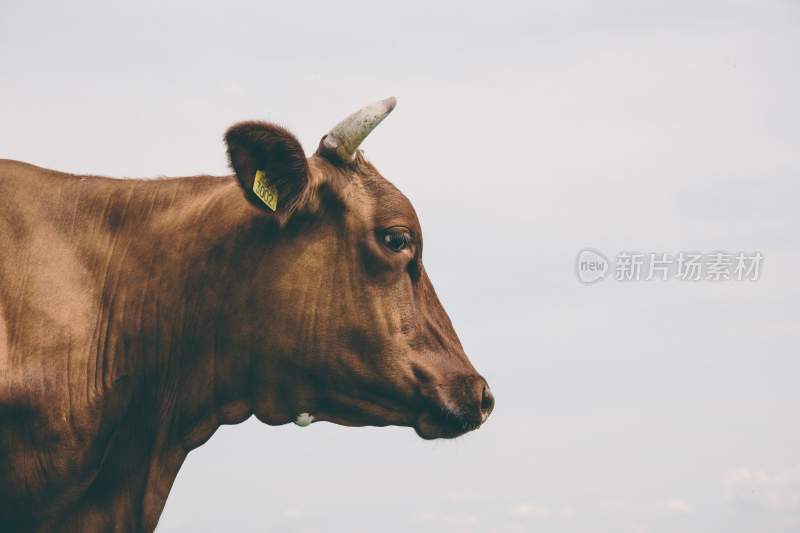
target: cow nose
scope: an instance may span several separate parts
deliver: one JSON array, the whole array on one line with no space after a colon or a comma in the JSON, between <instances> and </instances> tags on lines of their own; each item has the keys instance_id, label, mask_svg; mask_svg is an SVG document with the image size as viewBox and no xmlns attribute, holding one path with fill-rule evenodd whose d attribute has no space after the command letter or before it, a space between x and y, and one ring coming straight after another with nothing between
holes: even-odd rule
<instances>
[{"instance_id":1,"label":"cow nose","mask_svg":"<svg viewBox=\"0 0 800 533\"><path fill-rule=\"evenodd\" d=\"M489 384L484 384L481 401L481 422L483 422L488 418L492 411L494 406L494 397L488 385Z\"/></svg>"}]
</instances>

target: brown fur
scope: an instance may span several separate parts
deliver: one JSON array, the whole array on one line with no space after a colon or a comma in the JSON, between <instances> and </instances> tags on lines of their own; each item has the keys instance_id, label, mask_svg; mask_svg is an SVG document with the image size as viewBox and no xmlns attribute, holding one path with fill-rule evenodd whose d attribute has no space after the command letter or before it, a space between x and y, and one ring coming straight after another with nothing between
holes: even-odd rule
<instances>
[{"instance_id":1,"label":"brown fur","mask_svg":"<svg viewBox=\"0 0 800 533\"><path fill-rule=\"evenodd\" d=\"M301 412L311 412L316 419L348 425L411 425L425 438L456 436L479 425L492 407L483 379L473 370L425 273L421 258L422 234L412 206L361 156L347 166L315 155L307 160L294 136L272 124L249 122L232 127L225 136L235 176L144 180L121 180L64 174L13 161L0 161L0 242L4 250L0 272L0 531L153 531L177 472L188 452L208 440L220 424L239 423L253 414L268 424L286 424ZM271 213L251 194L252 177L256 168L265 168L279 190L279 211ZM412 247L399 253L387 249L381 240L386 227L405 226L414 237Z\"/></svg>"}]
</instances>

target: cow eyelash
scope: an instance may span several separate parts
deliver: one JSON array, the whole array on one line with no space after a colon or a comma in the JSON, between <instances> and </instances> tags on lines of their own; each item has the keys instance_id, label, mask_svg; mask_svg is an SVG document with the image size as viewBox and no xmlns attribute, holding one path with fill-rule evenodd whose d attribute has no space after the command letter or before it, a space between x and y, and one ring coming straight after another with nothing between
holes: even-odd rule
<instances>
[{"instance_id":1,"label":"cow eyelash","mask_svg":"<svg viewBox=\"0 0 800 533\"><path fill-rule=\"evenodd\" d=\"M390 228L384 231L382 237L382 241L385 246L394 252L400 252L406 249L414 241L410 231L406 228L400 227L395 228Z\"/></svg>"}]
</instances>

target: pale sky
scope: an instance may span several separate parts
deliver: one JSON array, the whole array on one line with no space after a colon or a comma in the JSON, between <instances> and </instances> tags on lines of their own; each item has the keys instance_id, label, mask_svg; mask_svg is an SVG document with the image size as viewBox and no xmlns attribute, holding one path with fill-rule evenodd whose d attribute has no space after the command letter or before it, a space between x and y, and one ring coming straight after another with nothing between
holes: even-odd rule
<instances>
[{"instance_id":1,"label":"pale sky","mask_svg":"<svg viewBox=\"0 0 800 533\"><path fill-rule=\"evenodd\" d=\"M791 1L599 2L294 2L46 2L6 0L0 6L0 155L64 171L135 177L228 172L221 135L238 119L272 119L295 131L309 154L332 124L364 104L395 94L399 106L363 145L370 160L413 201L424 227L426 266L474 364L490 381L498 403L493 416L481 430L455 441L423 442L409 428L268 427L254 420L224 428L188 458L171 492L158 532L491 532L752 533L800 531L800 273L799 209L800 184L800 5ZM584 287L575 277L575 256L585 246L604 252L761 251L766 259L757 282L604 282Z\"/></svg>"}]
</instances>

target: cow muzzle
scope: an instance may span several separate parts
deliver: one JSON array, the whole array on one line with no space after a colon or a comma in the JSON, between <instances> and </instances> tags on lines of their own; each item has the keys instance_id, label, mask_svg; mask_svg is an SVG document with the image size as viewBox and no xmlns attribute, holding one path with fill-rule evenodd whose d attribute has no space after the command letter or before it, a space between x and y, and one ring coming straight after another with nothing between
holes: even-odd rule
<instances>
[{"instance_id":1,"label":"cow muzzle","mask_svg":"<svg viewBox=\"0 0 800 533\"><path fill-rule=\"evenodd\" d=\"M418 435L425 439L448 438L454 438L478 428L487 420L494 408L494 397L485 379L481 376L472 375L457 377L446 382L427 387L421 392L426 401L426 409L418 418L414 428Z\"/></svg>"}]
</instances>

